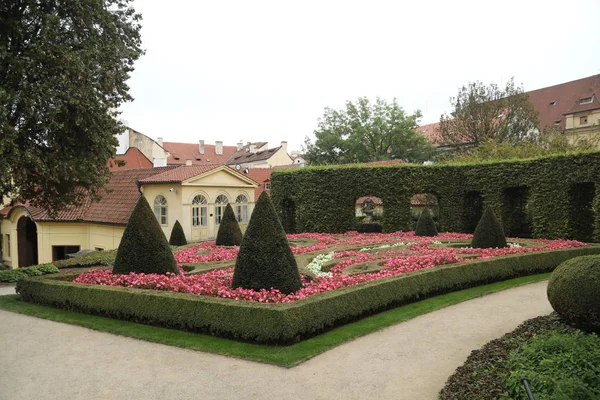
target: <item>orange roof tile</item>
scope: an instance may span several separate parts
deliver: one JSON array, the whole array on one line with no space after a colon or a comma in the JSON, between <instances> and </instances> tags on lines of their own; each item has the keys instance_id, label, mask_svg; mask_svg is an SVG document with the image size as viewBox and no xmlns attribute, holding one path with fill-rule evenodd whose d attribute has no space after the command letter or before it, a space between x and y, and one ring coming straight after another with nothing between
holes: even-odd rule
<instances>
[{"instance_id":1,"label":"orange roof tile","mask_svg":"<svg viewBox=\"0 0 600 400\"><path fill-rule=\"evenodd\" d=\"M192 165L209 165L224 164L237 150L237 146L223 146L223 154L219 155L216 154L216 145L204 144L204 154L200 154L199 149L199 144L187 143L163 142L163 147L171 154L167 159L167 165L186 165L186 160L191 160Z\"/></svg>"},{"instance_id":2,"label":"orange roof tile","mask_svg":"<svg viewBox=\"0 0 600 400\"><path fill-rule=\"evenodd\" d=\"M256 168L252 169L249 169L248 176L259 184L259 186L255 188L255 201L257 201L260 195L265 189L265 183L271 182L270 181L271 172L275 169L271 168Z\"/></svg>"},{"instance_id":3,"label":"orange roof tile","mask_svg":"<svg viewBox=\"0 0 600 400\"><path fill-rule=\"evenodd\" d=\"M365 201L367 199L371 199L375 205L383 205L383 203L382 199L379 198L374 196L364 196L358 198L355 204L358 205L362 205Z\"/></svg>"},{"instance_id":4,"label":"orange roof tile","mask_svg":"<svg viewBox=\"0 0 600 400\"><path fill-rule=\"evenodd\" d=\"M130 147L124 155L118 155L112 158L107 164L111 171L115 171L129 169L152 168L153 164L140 150L134 147ZM120 166L117 165L116 161L124 161L126 165Z\"/></svg>"}]
</instances>

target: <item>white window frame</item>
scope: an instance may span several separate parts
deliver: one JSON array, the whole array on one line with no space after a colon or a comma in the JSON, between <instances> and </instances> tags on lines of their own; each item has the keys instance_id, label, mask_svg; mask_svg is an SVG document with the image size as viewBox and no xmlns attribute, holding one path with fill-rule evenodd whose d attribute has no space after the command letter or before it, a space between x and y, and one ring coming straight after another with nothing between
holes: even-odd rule
<instances>
[{"instance_id":1,"label":"white window frame","mask_svg":"<svg viewBox=\"0 0 600 400\"><path fill-rule=\"evenodd\" d=\"M241 194L237 196L235 203L235 208L236 218L238 222L244 224L248 223L248 199L245 194Z\"/></svg>"},{"instance_id":2,"label":"white window frame","mask_svg":"<svg viewBox=\"0 0 600 400\"><path fill-rule=\"evenodd\" d=\"M193 197L192 204L192 225L194 228L203 227L207 227L207 206L208 202L205 196L201 194L199 194Z\"/></svg>"},{"instance_id":3,"label":"white window frame","mask_svg":"<svg viewBox=\"0 0 600 400\"><path fill-rule=\"evenodd\" d=\"M227 195L222 194L218 196L217 197L215 201L215 221L216 225L220 225L221 221L223 217L224 213L226 207L229 202Z\"/></svg>"},{"instance_id":4,"label":"white window frame","mask_svg":"<svg viewBox=\"0 0 600 400\"><path fill-rule=\"evenodd\" d=\"M157 220L161 226L168 226L168 203L166 199L163 195L157 195L154 201L154 210L155 216Z\"/></svg>"}]
</instances>

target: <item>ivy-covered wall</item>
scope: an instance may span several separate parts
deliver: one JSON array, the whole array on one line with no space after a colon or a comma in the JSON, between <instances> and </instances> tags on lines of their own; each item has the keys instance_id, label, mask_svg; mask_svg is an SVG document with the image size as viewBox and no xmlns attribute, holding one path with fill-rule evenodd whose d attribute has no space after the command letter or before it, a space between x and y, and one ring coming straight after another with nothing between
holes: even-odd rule
<instances>
[{"instance_id":1,"label":"ivy-covered wall","mask_svg":"<svg viewBox=\"0 0 600 400\"><path fill-rule=\"evenodd\" d=\"M355 201L362 196L376 196L382 199L384 205L383 228L385 232L411 229L410 202L413 195L420 193L433 193L439 198L439 231L472 232L474 222L485 207L490 206L502 222L508 235L550 238L572 238L580 240L600 242L600 152L555 156L526 160L473 164L440 165L422 166L403 164L376 166L354 165L315 167L276 171L271 175L272 199L288 232L345 232L355 227Z\"/></svg>"}]
</instances>

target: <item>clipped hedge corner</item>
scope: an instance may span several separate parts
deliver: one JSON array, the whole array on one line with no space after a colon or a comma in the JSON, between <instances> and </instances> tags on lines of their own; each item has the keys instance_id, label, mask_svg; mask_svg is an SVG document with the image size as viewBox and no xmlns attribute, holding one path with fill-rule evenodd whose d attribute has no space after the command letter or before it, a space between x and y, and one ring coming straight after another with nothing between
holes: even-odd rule
<instances>
[{"instance_id":1,"label":"clipped hedge corner","mask_svg":"<svg viewBox=\"0 0 600 400\"><path fill-rule=\"evenodd\" d=\"M216 245L221 246L239 246L242 241L242 233L232 208L229 202L226 206L223 217L221 221L216 239Z\"/></svg>"},{"instance_id":2,"label":"clipped hedge corner","mask_svg":"<svg viewBox=\"0 0 600 400\"><path fill-rule=\"evenodd\" d=\"M430 212L429 209L424 209L421 213L417 222L415 230L415 236L421 236L430 237L437 236L438 234L435 224Z\"/></svg>"},{"instance_id":3,"label":"clipped hedge corner","mask_svg":"<svg viewBox=\"0 0 600 400\"><path fill-rule=\"evenodd\" d=\"M488 207L484 212L475 230L471 244L472 248L502 248L507 246L507 244L503 229L491 208Z\"/></svg>"}]
</instances>

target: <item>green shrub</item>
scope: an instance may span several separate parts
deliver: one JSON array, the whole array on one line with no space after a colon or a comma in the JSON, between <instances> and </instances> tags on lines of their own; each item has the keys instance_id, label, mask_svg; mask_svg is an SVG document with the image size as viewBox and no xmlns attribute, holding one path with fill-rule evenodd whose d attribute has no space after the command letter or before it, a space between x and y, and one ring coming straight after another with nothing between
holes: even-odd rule
<instances>
[{"instance_id":1,"label":"green shrub","mask_svg":"<svg viewBox=\"0 0 600 400\"><path fill-rule=\"evenodd\" d=\"M528 400L520 378L527 377L535 398L539 400L595 400L600 398L600 337L595 334L586 334L581 331L575 331L570 333L544 332L532 338L524 344L521 350L517 350L511 353L508 360L508 365L512 373L506 383L510 399Z\"/></svg>"},{"instance_id":2,"label":"green shrub","mask_svg":"<svg viewBox=\"0 0 600 400\"><path fill-rule=\"evenodd\" d=\"M358 224L355 228L356 231L360 233L379 233L383 232L383 228L381 224L375 223L361 223L363 224Z\"/></svg>"},{"instance_id":3,"label":"green shrub","mask_svg":"<svg viewBox=\"0 0 600 400\"><path fill-rule=\"evenodd\" d=\"M227 204L224 213L223 217L221 221L216 239L216 245L221 246L239 246L242 241L242 233L232 208L230 204Z\"/></svg>"},{"instance_id":4,"label":"green shrub","mask_svg":"<svg viewBox=\"0 0 600 400\"><path fill-rule=\"evenodd\" d=\"M415 236L427 236L431 237L433 236L437 236L438 233L433 219L429 210L430 209L424 209L421 213L416 225L415 232Z\"/></svg>"},{"instance_id":5,"label":"green shrub","mask_svg":"<svg viewBox=\"0 0 600 400\"><path fill-rule=\"evenodd\" d=\"M503 229L492 209L487 207L482 216L475 230L471 244L472 248L502 248L507 246L507 244Z\"/></svg>"},{"instance_id":6,"label":"green shrub","mask_svg":"<svg viewBox=\"0 0 600 400\"><path fill-rule=\"evenodd\" d=\"M53 278L37 277L24 280L17 284L17 291L25 301L99 315L180 329L257 342L283 344L315 335L341 324L393 307L422 300L437 295L489 283L550 271L567 259L583 255L600 254L600 245L565 250L523 254L443 266L356 285L317 295L292 303L270 304L177 293L95 285L83 285ZM77 275L71 274L71 280Z\"/></svg>"},{"instance_id":7,"label":"green shrub","mask_svg":"<svg viewBox=\"0 0 600 400\"><path fill-rule=\"evenodd\" d=\"M39 276L47 274L51 274L59 272L58 268L51 264L44 264L35 266L0 271L0 282L17 282L25 278L32 276Z\"/></svg>"},{"instance_id":8,"label":"green shrub","mask_svg":"<svg viewBox=\"0 0 600 400\"><path fill-rule=\"evenodd\" d=\"M569 260L560 265L552 274L547 288L548 298L555 311L575 326L600 333L600 256L587 256Z\"/></svg>"},{"instance_id":9,"label":"green shrub","mask_svg":"<svg viewBox=\"0 0 600 400\"><path fill-rule=\"evenodd\" d=\"M275 288L284 293L292 293L303 287L296 262L288 242L286 235L268 194L264 191L260 196L256 204L240 247L235 266L232 283L233 288L239 287L257 290Z\"/></svg>"},{"instance_id":10,"label":"green shrub","mask_svg":"<svg viewBox=\"0 0 600 400\"><path fill-rule=\"evenodd\" d=\"M144 196L140 196L127 225L118 249L113 268L113 274L127 274L131 272L151 274L149 273L165 274L169 272L179 274L175 260L165 236Z\"/></svg>"},{"instance_id":11,"label":"green shrub","mask_svg":"<svg viewBox=\"0 0 600 400\"><path fill-rule=\"evenodd\" d=\"M169 241L169 244L175 246L182 246L187 244L187 241L182 227L178 220L176 220L174 225L172 229Z\"/></svg>"},{"instance_id":12,"label":"green shrub","mask_svg":"<svg viewBox=\"0 0 600 400\"><path fill-rule=\"evenodd\" d=\"M95 251L82 256L61 260L55 261L54 263L59 269L66 268L82 268L96 266L113 266L117 251L115 248L114 250L104 251Z\"/></svg>"}]
</instances>

